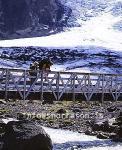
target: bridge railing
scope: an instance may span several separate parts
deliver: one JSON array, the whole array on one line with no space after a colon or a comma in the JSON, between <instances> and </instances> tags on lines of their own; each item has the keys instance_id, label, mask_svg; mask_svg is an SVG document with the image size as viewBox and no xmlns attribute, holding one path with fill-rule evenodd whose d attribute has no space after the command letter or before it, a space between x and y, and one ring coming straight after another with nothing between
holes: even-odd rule
<instances>
[{"instance_id":1,"label":"bridge railing","mask_svg":"<svg viewBox=\"0 0 122 150\"><path fill-rule=\"evenodd\" d=\"M73 100L75 100L75 93L79 93L83 94L88 102L92 98L94 94L96 94L100 93L101 95L101 99L104 100L104 96L106 93L110 94L113 98L115 100L121 99L119 98L122 97L122 74L109 74L89 73L69 72L56 72L52 71L50 72L36 71L17 69L12 69L0 68L0 91L5 91L5 99L7 99L9 90L10 91L14 91L19 93L20 97L24 100L28 99L28 96L33 92L39 92L41 95L41 99L43 99L43 94L46 92L51 92L54 96L56 100L60 100L64 93L71 93L73 96Z\"/></svg>"}]
</instances>

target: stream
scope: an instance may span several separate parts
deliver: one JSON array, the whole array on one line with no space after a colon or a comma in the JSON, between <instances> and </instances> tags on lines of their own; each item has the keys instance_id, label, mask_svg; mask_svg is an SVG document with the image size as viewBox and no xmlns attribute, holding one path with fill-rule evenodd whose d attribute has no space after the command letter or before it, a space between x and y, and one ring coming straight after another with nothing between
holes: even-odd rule
<instances>
[{"instance_id":1,"label":"stream","mask_svg":"<svg viewBox=\"0 0 122 150\"><path fill-rule=\"evenodd\" d=\"M103 140L99 139L94 136L88 136L82 133L80 133L64 130L58 129L54 129L43 127L45 130L50 136L52 140L53 144L53 150L121 150L122 148L122 143L121 143L111 142L113 141L106 139L108 140Z\"/></svg>"}]
</instances>

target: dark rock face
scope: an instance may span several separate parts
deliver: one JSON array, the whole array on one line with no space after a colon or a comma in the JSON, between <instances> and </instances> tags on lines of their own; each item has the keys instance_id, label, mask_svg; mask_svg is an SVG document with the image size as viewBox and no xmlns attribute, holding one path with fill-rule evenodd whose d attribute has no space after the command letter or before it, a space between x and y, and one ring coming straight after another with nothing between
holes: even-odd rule
<instances>
[{"instance_id":1,"label":"dark rock face","mask_svg":"<svg viewBox=\"0 0 122 150\"><path fill-rule=\"evenodd\" d=\"M61 26L65 24L69 16L70 16L71 10L64 6L57 0L13 0L7 1L9 0L0 0L0 28L1 30L0 34L5 33L2 35L8 34L6 35L7 37L5 38L11 38L11 35L15 34L15 38L17 37L33 35L33 31L36 35L36 33L38 27L38 32L42 33L46 24L47 28L49 31L57 27L57 26ZM21 30L26 30L28 29L30 31L24 31L24 33L19 32L17 35L16 33L16 31ZM1 39L2 37L2 36L0 37Z\"/></svg>"},{"instance_id":2,"label":"dark rock face","mask_svg":"<svg viewBox=\"0 0 122 150\"><path fill-rule=\"evenodd\" d=\"M16 31L17 29L21 29L30 25L30 20L31 22L30 18L31 19L29 15L29 9L25 0L17 0L19 1L13 0L10 1L6 0L2 0L2 4L3 16L5 25L5 29L6 31L10 31L10 33Z\"/></svg>"},{"instance_id":3,"label":"dark rock face","mask_svg":"<svg viewBox=\"0 0 122 150\"><path fill-rule=\"evenodd\" d=\"M3 137L3 148L0 150L52 150L52 143L50 138L42 128L35 123L30 121L26 121L22 120L24 121L17 121L19 122L12 121L7 124L5 129L5 133Z\"/></svg>"}]
</instances>

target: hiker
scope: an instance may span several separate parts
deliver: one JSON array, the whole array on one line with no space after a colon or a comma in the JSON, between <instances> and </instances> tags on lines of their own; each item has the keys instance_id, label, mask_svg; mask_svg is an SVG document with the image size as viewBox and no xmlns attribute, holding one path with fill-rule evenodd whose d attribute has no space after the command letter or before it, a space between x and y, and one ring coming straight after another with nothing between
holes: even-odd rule
<instances>
[{"instance_id":1,"label":"hiker","mask_svg":"<svg viewBox=\"0 0 122 150\"><path fill-rule=\"evenodd\" d=\"M35 80L37 76L38 64L38 62L33 62L35 63L30 64L30 69L29 73L31 77L30 76L31 82L32 85Z\"/></svg>"},{"instance_id":2,"label":"hiker","mask_svg":"<svg viewBox=\"0 0 122 150\"><path fill-rule=\"evenodd\" d=\"M47 82L48 75L51 70L50 69L50 68L53 64L51 60L49 59L44 59L40 61L39 64L39 70L44 71L45 82L46 80Z\"/></svg>"}]
</instances>

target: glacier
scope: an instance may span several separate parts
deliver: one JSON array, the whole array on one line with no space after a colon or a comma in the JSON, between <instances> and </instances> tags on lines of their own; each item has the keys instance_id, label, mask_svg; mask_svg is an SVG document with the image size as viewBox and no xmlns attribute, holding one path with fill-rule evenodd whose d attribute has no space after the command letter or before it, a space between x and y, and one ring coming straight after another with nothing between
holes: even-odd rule
<instances>
[{"instance_id":1,"label":"glacier","mask_svg":"<svg viewBox=\"0 0 122 150\"><path fill-rule=\"evenodd\" d=\"M113 67L101 65L101 67L97 67L97 63L102 63L106 60L97 56L93 61L91 57L87 59L80 58L82 59L76 59L73 61L68 60L64 63L56 62L52 68L52 70L67 71L93 72L118 73L122 73L122 33L121 29L122 23L122 0L61 0L61 3L67 6L72 9L72 15L68 22L67 27L64 27L62 31L58 33L47 36L30 38L19 39L7 40L0 41L0 52L2 49L7 47L9 52L9 48L14 47L39 47L51 49L57 49L60 51L66 49L72 50L76 49L82 53L82 49L86 49L85 53L89 55L93 54L103 54L106 50L106 57L108 53L114 53L119 57L113 60L117 61L118 70L115 64ZM89 59L91 59L90 62L96 63L96 66L92 68L87 65L89 62ZM27 64L17 65L13 67L28 67L28 61ZM6 64L12 61L14 60L6 60ZM108 59L112 56L108 54ZM78 65L79 63L84 65Z\"/></svg>"}]
</instances>

